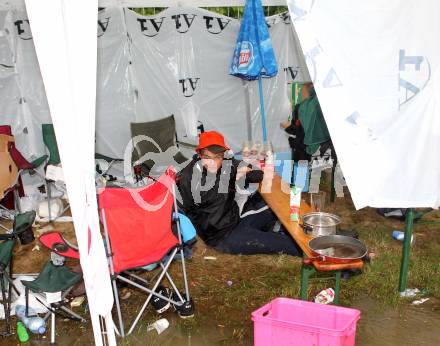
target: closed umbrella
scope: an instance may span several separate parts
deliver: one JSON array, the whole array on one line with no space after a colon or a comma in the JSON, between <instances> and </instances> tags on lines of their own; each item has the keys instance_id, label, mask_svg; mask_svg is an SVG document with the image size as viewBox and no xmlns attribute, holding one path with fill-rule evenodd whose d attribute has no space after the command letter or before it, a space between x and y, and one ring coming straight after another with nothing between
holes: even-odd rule
<instances>
[{"instance_id":1,"label":"closed umbrella","mask_svg":"<svg viewBox=\"0 0 440 346\"><path fill-rule=\"evenodd\" d=\"M262 77L272 77L277 74L278 68L263 10L261 0L247 0L236 44L230 69L230 74L248 80L254 80L258 79L259 83L260 108L263 134L263 141L267 141L262 83Z\"/></svg>"}]
</instances>

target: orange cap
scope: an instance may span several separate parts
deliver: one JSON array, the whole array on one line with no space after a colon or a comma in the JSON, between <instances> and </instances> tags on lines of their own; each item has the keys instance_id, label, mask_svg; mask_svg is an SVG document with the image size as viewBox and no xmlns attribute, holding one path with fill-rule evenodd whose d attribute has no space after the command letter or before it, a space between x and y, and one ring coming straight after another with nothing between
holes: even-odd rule
<instances>
[{"instance_id":1,"label":"orange cap","mask_svg":"<svg viewBox=\"0 0 440 346\"><path fill-rule=\"evenodd\" d=\"M199 144L195 150L198 152L203 149L214 145L222 147L225 151L230 149L229 147L225 145L224 138L219 132L213 131L208 131L200 134L199 140Z\"/></svg>"}]
</instances>

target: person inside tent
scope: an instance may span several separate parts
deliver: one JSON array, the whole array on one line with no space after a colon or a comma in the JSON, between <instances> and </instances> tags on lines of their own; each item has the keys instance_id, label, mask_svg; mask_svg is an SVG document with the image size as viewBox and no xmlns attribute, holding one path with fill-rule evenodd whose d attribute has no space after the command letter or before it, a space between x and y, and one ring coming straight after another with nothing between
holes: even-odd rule
<instances>
[{"instance_id":1,"label":"person inside tent","mask_svg":"<svg viewBox=\"0 0 440 346\"><path fill-rule=\"evenodd\" d=\"M292 159L295 163L301 160L310 160L312 155L320 148L321 155L330 145L323 145L330 142L330 135L315 91L312 83L305 83L302 88L302 102L296 105L293 111L292 120L281 123L280 126L290 135L289 139L289 143L292 149Z\"/></svg>"},{"instance_id":2,"label":"person inside tent","mask_svg":"<svg viewBox=\"0 0 440 346\"><path fill-rule=\"evenodd\" d=\"M225 144L224 137L216 131L209 131L201 134L196 152L191 162L177 174L177 184L180 196L178 198L181 209L190 219L194 225L198 234L207 245L223 253L250 255L255 254L276 254L281 253L299 256L301 251L290 235L283 232L273 232L271 228L277 219L274 213L267 207L262 207L263 201L258 193L245 204L241 213L235 200L236 190L250 183L260 183L263 179L263 171L255 169L243 162L239 161L228 155L229 147Z\"/></svg>"}]
</instances>

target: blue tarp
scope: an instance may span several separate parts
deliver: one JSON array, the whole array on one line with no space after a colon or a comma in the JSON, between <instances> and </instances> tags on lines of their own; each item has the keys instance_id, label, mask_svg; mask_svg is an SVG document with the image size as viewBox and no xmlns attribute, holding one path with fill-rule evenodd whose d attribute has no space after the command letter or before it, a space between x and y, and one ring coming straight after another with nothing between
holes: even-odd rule
<instances>
[{"instance_id":1,"label":"blue tarp","mask_svg":"<svg viewBox=\"0 0 440 346\"><path fill-rule=\"evenodd\" d=\"M278 68L263 10L260 0L247 0L241 25L235 48L230 70L230 74L244 79L250 80L259 79L259 77L272 77L277 74Z\"/></svg>"}]
</instances>

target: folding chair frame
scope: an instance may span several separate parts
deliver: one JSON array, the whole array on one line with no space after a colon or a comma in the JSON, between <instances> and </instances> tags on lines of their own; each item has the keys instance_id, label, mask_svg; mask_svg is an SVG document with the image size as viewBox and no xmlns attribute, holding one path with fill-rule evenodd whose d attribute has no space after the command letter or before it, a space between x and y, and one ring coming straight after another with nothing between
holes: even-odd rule
<instances>
[{"instance_id":1,"label":"folding chair frame","mask_svg":"<svg viewBox=\"0 0 440 346\"><path fill-rule=\"evenodd\" d=\"M12 335L11 328L11 322L10 318L11 308L11 304L12 288L18 296L19 292L16 287L15 287L11 278L12 264L13 259L11 256L8 266L0 268L0 275L1 297L1 302L3 303L5 318L6 327L4 332L0 332L0 336L8 336ZM8 284L8 288L5 287L5 279ZM15 241L10 239L9 241Z\"/></svg>"},{"instance_id":2,"label":"folding chair frame","mask_svg":"<svg viewBox=\"0 0 440 346\"><path fill-rule=\"evenodd\" d=\"M74 312L70 309L66 307L64 302L67 295L71 292L75 285L69 287L61 292L60 302L51 303L47 305L43 303L41 298L45 299L42 291L36 292L25 285L25 295L26 309L25 313L28 317L29 299L29 291L32 291L38 302L49 310L43 319L46 321L51 317L51 345L55 344L56 325L55 324L55 314L58 313L57 310L62 310L67 318L78 320L82 322L87 322L84 318ZM54 259L61 259L63 267L66 258L79 259L78 249L64 239L59 232L54 231L52 232L48 232L40 236L40 242L51 251L51 258L49 261L54 264ZM48 237L52 234L56 234L60 235L60 239L56 238L56 242L52 242L43 240L43 237ZM73 253L69 253L68 250L73 250ZM41 273L36 275L38 280L38 278ZM61 245L61 248L57 247ZM49 263L48 261L45 266Z\"/></svg>"},{"instance_id":3,"label":"folding chair frame","mask_svg":"<svg viewBox=\"0 0 440 346\"><path fill-rule=\"evenodd\" d=\"M69 203L66 207L64 207L60 215L52 219L50 204L52 198L51 193L51 188L50 184L53 183L56 187L59 186L56 181L47 178L46 175L47 165L55 165L60 163L60 160L57 147L53 126L52 124L42 124L43 141L47 150L49 151L49 155L45 155L37 160L45 158L38 166L40 166L44 161L44 175L36 169L38 167L35 167L31 170L44 180L45 187L47 196L48 206L49 222L53 222L59 217L63 215L70 207ZM54 137L54 141L55 145L57 154L55 160L52 156L52 152L49 144L47 143L51 141L45 139L48 133L52 134L53 132ZM67 190L63 187L59 187L65 192Z\"/></svg>"},{"instance_id":4,"label":"folding chair frame","mask_svg":"<svg viewBox=\"0 0 440 346\"><path fill-rule=\"evenodd\" d=\"M12 334L11 329L11 323L10 319L12 290L13 289L18 296L19 292L13 283L12 277L13 259L12 255L9 262L6 266L0 265L0 278L1 298L1 302L3 303L5 318L6 328L4 332L0 332L0 336L8 336ZM0 235L0 240L9 241L14 241L14 248L17 241L18 235L17 233L11 233L9 234L4 234ZM8 284L8 288L6 288L5 281L6 280Z\"/></svg>"},{"instance_id":5,"label":"folding chair frame","mask_svg":"<svg viewBox=\"0 0 440 346\"><path fill-rule=\"evenodd\" d=\"M156 280L152 288L150 289L121 275L121 273L116 274L113 265L111 243L109 237L104 207L101 211L102 221L104 226L104 230L106 243L106 253L108 258L114 297L115 299L119 325L119 329L115 326L115 330L118 335L122 337L130 335L139 321L143 313L154 296L158 297L177 306L181 306L185 301L176 286L168 272L168 269L178 252L180 251L184 285L185 287L185 295L186 301L190 300L189 290L186 269L181 232L179 220L177 215L176 220L178 241L179 245L172 250L170 255L165 264L160 260L161 271ZM133 286L147 293L148 296L139 312L135 318L127 332L125 332L117 285L116 282L117 279ZM161 294L155 291L164 278L166 277L180 301L176 301ZM122 273L148 285L149 281L142 278L132 273L128 270L122 271ZM177 203L175 191L175 183L173 183L173 209L178 216L177 207ZM151 263L145 263L146 266Z\"/></svg>"},{"instance_id":6,"label":"folding chair frame","mask_svg":"<svg viewBox=\"0 0 440 346\"><path fill-rule=\"evenodd\" d=\"M44 299L43 294L34 292L33 293L36 297L38 302L49 310L44 317L44 321L47 321L51 316L51 345L55 345L56 326L55 321L55 315L58 309L62 310L66 313L66 317L71 319L75 319L81 322L87 322L84 318L74 312L63 304L63 301L73 288L74 287L70 287L70 288L66 290L62 293L60 302L52 303L47 306L42 303L41 299L38 299L38 296ZM28 318L29 298L29 293L30 289L26 287L25 290L26 311L26 315Z\"/></svg>"}]
</instances>

